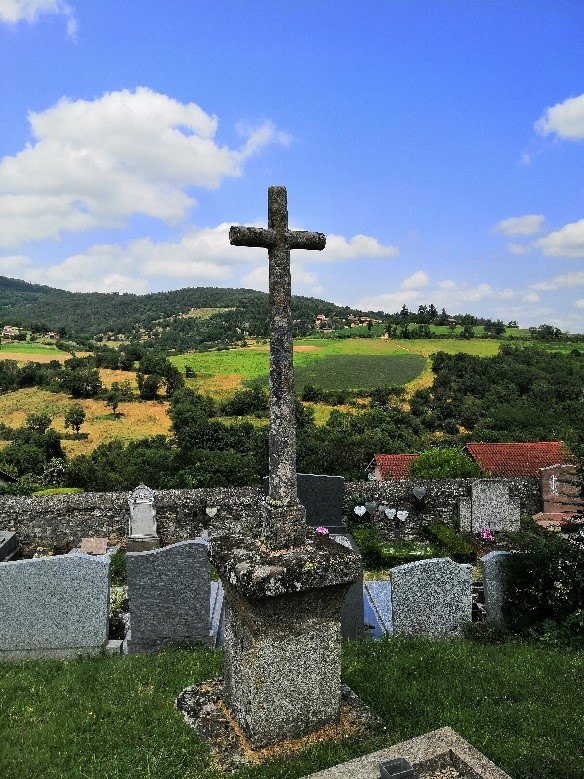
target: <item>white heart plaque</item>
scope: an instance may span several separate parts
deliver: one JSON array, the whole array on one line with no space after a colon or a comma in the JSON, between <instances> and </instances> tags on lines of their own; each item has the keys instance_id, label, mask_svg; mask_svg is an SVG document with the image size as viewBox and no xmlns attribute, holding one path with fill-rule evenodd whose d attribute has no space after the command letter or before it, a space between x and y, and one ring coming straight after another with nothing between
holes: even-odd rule
<instances>
[{"instance_id":1,"label":"white heart plaque","mask_svg":"<svg viewBox=\"0 0 584 779\"><path fill-rule=\"evenodd\" d=\"M387 508L385 511L386 516L390 519L390 520L394 518L396 514L396 510Z\"/></svg>"},{"instance_id":2,"label":"white heart plaque","mask_svg":"<svg viewBox=\"0 0 584 779\"><path fill-rule=\"evenodd\" d=\"M359 505L354 508L354 513L361 517L365 514L367 510L365 506Z\"/></svg>"},{"instance_id":3,"label":"white heart plaque","mask_svg":"<svg viewBox=\"0 0 584 779\"><path fill-rule=\"evenodd\" d=\"M398 520L403 521L405 521L408 516L409 512L407 511L397 511L397 516Z\"/></svg>"},{"instance_id":4,"label":"white heart plaque","mask_svg":"<svg viewBox=\"0 0 584 779\"><path fill-rule=\"evenodd\" d=\"M207 507L206 509L206 513L210 518L214 517L217 513L218 510L217 507Z\"/></svg>"}]
</instances>

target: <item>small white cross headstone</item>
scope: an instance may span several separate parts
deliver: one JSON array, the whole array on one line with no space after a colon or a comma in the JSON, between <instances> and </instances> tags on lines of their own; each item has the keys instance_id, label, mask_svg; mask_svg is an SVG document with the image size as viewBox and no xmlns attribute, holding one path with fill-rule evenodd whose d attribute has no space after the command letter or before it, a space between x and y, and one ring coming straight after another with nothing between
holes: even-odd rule
<instances>
[{"instance_id":1,"label":"small white cross headstone","mask_svg":"<svg viewBox=\"0 0 584 779\"><path fill-rule=\"evenodd\" d=\"M154 502L155 495L154 491L141 483L129 496L128 501L130 513L129 532L129 538L139 540L157 538L157 533L156 510Z\"/></svg>"}]
</instances>

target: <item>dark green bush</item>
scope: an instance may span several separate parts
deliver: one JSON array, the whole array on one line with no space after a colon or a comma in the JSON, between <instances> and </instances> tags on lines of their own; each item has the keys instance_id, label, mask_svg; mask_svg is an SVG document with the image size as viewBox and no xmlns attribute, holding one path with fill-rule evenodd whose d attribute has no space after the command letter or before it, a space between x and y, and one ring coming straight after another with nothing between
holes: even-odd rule
<instances>
[{"instance_id":1,"label":"dark green bush","mask_svg":"<svg viewBox=\"0 0 584 779\"><path fill-rule=\"evenodd\" d=\"M541 536L520 534L516 537L514 547L518 554L510 555L507 562L508 581L505 614L507 622L514 630L543 638L552 642L564 642L575 646L584 645L584 613L581 608L584 603L584 545L566 540L559 535L548 532Z\"/></svg>"},{"instance_id":2,"label":"dark green bush","mask_svg":"<svg viewBox=\"0 0 584 779\"><path fill-rule=\"evenodd\" d=\"M455 447L437 448L424 451L416 459L412 460L409 470L410 478L427 478L436 479L459 478L475 478L483 475L480 466L469 457L464 455ZM444 432L454 435L458 433L458 426L454 424L444 425Z\"/></svg>"},{"instance_id":3,"label":"dark green bush","mask_svg":"<svg viewBox=\"0 0 584 779\"><path fill-rule=\"evenodd\" d=\"M112 586L125 586L127 583L126 572L125 553L124 549L120 549L112 555L110 567L111 581Z\"/></svg>"},{"instance_id":4,"label":"dark green bush","mask_svg":"<svg viewBox=\"0 0 584 779\"><path fill-rule=\"evenodd\" d=\"M425 526L424 533L430 541L436 544L444 551L445 555L450 557L455 561L461 563L474 563L476 558L476 551L474 547L465 537L453 530L442 521L438 520Z\"/></svg>"}]
</instances>

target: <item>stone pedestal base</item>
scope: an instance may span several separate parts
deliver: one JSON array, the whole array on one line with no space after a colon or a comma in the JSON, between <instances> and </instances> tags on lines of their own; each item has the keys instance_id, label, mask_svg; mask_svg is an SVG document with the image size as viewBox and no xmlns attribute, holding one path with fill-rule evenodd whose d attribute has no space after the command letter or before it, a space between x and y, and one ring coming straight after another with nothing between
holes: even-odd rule
<instances>
[{"instance_id":1,"label":"stone pedestal base","mask_svg":"<svg viewBox=\"0 0 584 779\"><path fill-rule=\"evenodd\" d=\"M309 530L304 547L276 552L249 541L224 538L211 542L211 560L219 572L225 591L224 698L231 715L243 729L254 749L284 740L303 736L323 725L338 722L340 707L340 659L341 645L340 614L346 591L360 573L360 559L353 551Z\"/></svg>"},{"instance_id":2,"label":"stone pedestal base","mask_svg":"<svg viewBox=\"0 0 584 779\"><path fill-rule=\"evenodd\" d=\"M348 587L342 586L253 602L242 596L232 588L226 589L225 647L224 666L224 699L232 715L240 725L255 748L267 745L285 738L301 737L323 725L338 721L340 702L340 653L341 647L340 610Z\"/></svg>"}]
</instances>

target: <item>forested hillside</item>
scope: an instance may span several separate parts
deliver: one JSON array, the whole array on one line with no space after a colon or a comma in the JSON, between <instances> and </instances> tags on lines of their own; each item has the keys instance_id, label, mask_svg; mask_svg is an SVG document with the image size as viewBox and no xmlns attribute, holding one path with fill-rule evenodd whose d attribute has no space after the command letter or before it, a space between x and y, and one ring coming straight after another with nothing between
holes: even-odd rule
<instances>
[{"instance_id":1,"label":"forested hillside","mask_svg":"<svg viewBox=\"0 0 584 779\"><path fill-rule=\"evenodd\" d=\"M450 354L439 352L432 356L432 366L435 376L432 388L417 390L410 403L411 411L428 431L440 431L452 435L465 434L471 440L479 442L495 442L563 440L570 441L580 440L584 426L584 353L575 348L568 353L552 352L536 347L513 347L502 344L498 355L488 358L481 358L462 353Z\"/></svg>"},{"instance_id":2,"label":"forested hillside","mask_svg":"<svg viewBox=\"0 0 584 779\"><path fill-rule=\"evenodd\" d=\"M13 325L38 333L56 331L63 338L83 343L101 337L122 337L131 340L151 339L160 350L184 351L206 345L212 346L235 343L246 335L266 338L268 331L268 295L254 290L204 287L190 288L144 295L109 293L75 293L32 284L0 276L0 325ZM317 315L346 317L352 310L318 299L293 295L292 304L295 335L303 335L312 330Z\"/></svg>"}]
</instances>

